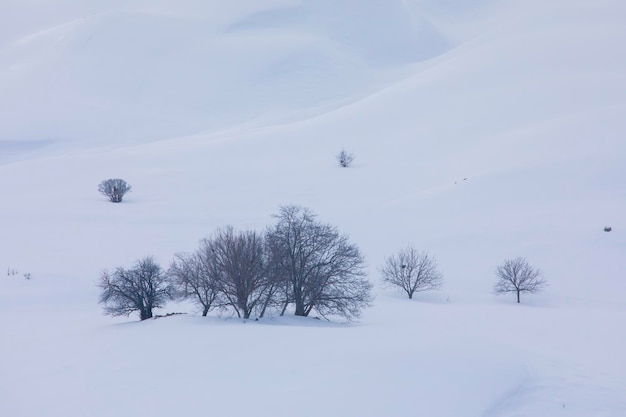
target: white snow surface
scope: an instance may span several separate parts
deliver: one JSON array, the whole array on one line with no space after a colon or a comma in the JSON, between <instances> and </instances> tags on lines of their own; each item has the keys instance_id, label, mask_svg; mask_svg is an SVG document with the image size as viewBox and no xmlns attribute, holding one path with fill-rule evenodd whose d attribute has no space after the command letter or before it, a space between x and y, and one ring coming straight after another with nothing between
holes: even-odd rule
<instances>
[{"instance_id":1,"label":"white snow surface","mask_svg":"<svg viewBox=\"0 0 626 417\"><path fill-rule=\"evenodd\" d=\"M4 417L93 417L197 415L276 416L622 417L626 415L626 281L626 48L626 4L621 0L243 0L4 0L0 5L0 415ZM135 317L113 319L103 315L95 284L101 272L152 254L165 268L176 253L194 251L199 240L223 225L262 230L284 203L306 206L347 234L364 252L377 298L358 323L275 316L248 322L218 314L203 318L186 303L173 303L156 313L189 313L141 322ZM436 256L446 284L441 291L418 294L413 300L380 285L378 269L386 257L410 243ZM492 294L495 267L505 259L521 256L542 270L550 285L542 294L522 296L522 301ZM134 188L121 204L111 204L95 190L101 180L114 177L126 179ZM351 169L338 168L334 157L343 147L357 156Z\"/></svg>"}]
</instances>

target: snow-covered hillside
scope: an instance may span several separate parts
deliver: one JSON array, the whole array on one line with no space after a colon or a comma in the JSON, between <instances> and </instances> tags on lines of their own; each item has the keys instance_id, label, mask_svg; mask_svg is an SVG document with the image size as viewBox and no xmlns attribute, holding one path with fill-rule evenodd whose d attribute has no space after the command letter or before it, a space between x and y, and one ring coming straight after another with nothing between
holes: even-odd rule
<instances>
[{"instance_id":1,"label":"snow-covered hillside","mask_svg":"<svg viewBox=\"0 0 626 417\"><path fill-rule=\"evenodd\" d=\"M58 416L183 415L200 412L223 415L382 416L626 416L625 322L626 206L626 50L620 46L626 35L626 6L619 1L457 0L282 0L222 2L212 1L24 1L10 0L0 5L0 268L19 271L0 278L0 415L10 417ZM284 317L245 323L222 317L199 318L185 303L166 308L191 314L141 322L103 317L95 284L102 269L125 266L150 253L165 267L176 253L195 250L198 241L220 226L263 229L281 204L300 204L349 235L367 257L370 279L377 284L375 302L359 323L345 324ZM384 258L410 243L435 255L444 275L445 289L407 300L392 290L378 287L378 269ZM518 255L542 269L550 285L544 293L516 301L491 294L496 265ZM111 204L95 191L99 181L112 177L125 178L134 188L122 204ZM334 157L343 147L357 156L351 169L338 168Z\"/></svg>"},{"instance_id":2,"label":"snow-covered hillside","mask_svg":"<svg viewBox=\"0 0 626 417\"><path fill-rule=\"evenodd\" d=\"M54 2L15 2L6 18L9 24L0 44L1 81L5 92L0 100L0 108L7 117L1 131L2 136L12 140L29 141L120 143L159 139L242 124L257 124L266 119L283 119L293 112L298 114L319 106L335 106L355 96L362 96L384 85L399 66L435 56L450 49L450 41L423 16L408 13L402 2L389 0L328 2L282 0L237 2L231 6L215 1L142 1L125 2L87 2L65 1L65 8ZM18 26L10 21L24 22Z\"/></svg>"}]
</instances>

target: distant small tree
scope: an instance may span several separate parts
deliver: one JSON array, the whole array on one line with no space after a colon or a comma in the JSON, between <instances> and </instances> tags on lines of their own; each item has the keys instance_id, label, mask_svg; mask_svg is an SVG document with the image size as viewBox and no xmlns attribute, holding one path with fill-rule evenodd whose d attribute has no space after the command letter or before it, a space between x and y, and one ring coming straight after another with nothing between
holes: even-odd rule
<instances>
[{"instance_id":1,"label":"distant small tree","mask_svg":"<svg viewBox=\"0 0 626 417\"><path fill-rule=\"evenodd\" d=\"M118 268L111 273L104 271L101 276L98 285L101 290L100 300L105 306L105 313L114 316L127 316L136 311L140 313L140 320L150 319L153 315L153 309L163 307L167 301L171 299L174 293L174 289L167 278L162 272L160 267L152 257L146 257L136 262L135 266L130 269Z\"/></svg>"},{"instance_id":2,"label":"distant small tree","mask_svg":"<svg viewBox=\"0 0 626 417\"><path fill-rule=\"evenodd\" d=\"M351 166L353 161L354 161L354 156L353 154L348 152L344 149L343 148L340 152L336 157L338 162L341 167L347 168Z\"/></svg>"},{"instance_id":3,"label":"distant small tree","mask_svg":"<svg viewBox=\"0 0 626 417\"><path fill-rule=\"evenodd\" d=\"M98 186L98 191L104 195L108 197L111 202L117 203L121 202L125 194L131 191L131 186L125 181L121 179L108 179L102 181Z\"/></svg>"},{"instance_id":4,"label":"distant small tree","mask_svg":"<svg viewBox=\"0 0 626 417\"><path fill-rule=\"evenodd\" d=\"M497 281L494 287L495 294L512 293L516 293L517 299L517 303L520 303L520 293L536 293L542 291L547 285L547 281L543 278L540 270L533 267L523 258L519 257L514 259L508 259L501 265L496 268Z\"/></svg>"},{"instance_id":5,"label":"distant small tree","mask_svg":"<svg viewBox=\"0 0 626 417\"><path fill-rule=\"evenodd\" d=\"M441 288L443 281L442 274L438 271L435 258L431 256L426 252L420 252L411 246L407 246L406 248L387 258L385 264L380 270L384 284L399 287L412 299L415 292L434 290Z\"/></svg>"}]
</instances>

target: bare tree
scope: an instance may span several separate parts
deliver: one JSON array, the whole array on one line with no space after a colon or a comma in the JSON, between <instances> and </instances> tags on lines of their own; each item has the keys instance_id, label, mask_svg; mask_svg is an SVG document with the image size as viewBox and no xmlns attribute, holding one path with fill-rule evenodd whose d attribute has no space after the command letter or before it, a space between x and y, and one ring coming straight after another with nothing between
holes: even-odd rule
<instances>
[{"instance_id":1,"label":"bare tree","mask_svg":"<svg viewBox=\"0 0 626 417\"><path fill-rule=\"evenodd\" d=\"M426 252L421 252L408 245L405 249L401 250L387 259L380 271L382 275L382 280L384 284L396 286L405 291L411 300L415 292L434 290L441 288L443 281L443 275L438 271L436 260Z\"/></svg>"},{"instance_id":2,"label":"bare tree","mask_svg":"<svg viewBox=\"0 0 626 417\"><path fill-rule=\"evenodd\" d=\"M275 257L271 255L272 249L266 234L265 237L265 245L266 269L265 293L259 311L259 318L263 318L268 309L277 309L281 310L281 315L284 315L285 303L286 303L288 307L289 302L288 289L283 279L282 279L280 270L275 263Z\"/></svg>"},{"instance_id":3,"label":"bare tree","mask_svg":"<svg viewBox=\"0 0 626 417\"><path fill-rule=\"evenodd\" d=\"M341 168L342 167L347 168L351 166L353 161L354 161L354 156L353 154L348 152L344 149L342 149L336 158Z\"/></svg>"},{"instance_id":4,"label":"bare tree","mask_svg":"<svg viewBox=\"0 0 626 417\"><path fill-rule=\"evenodd\" d=\"M215 260L215 256L204 241L198 250L192 254L177 254L169 269L168 274L177 290L177 294L185 298L190 298L202 309L202 316L206 316L213 306L219 302L219 283L216 276L212 275L212 264Z\"/></svg>"},{"instance_id":5,"label":"bare tree","mask_svg":"<svg viewBox=\"0 0 626 417\"><path fill-rule=\"evenodd\" d=\"M497 281L494 287L495 294L512 293L516 293L517 297L517 303L520 303L520 293L537 293L544 289L547 284L546 280L542 276L541 271L531 266L524 258L519 257L514 259L508 259L501 265L496 268Z\"/></svg>"},{"instance_id":6,"label":"bare tree","mask_svg":"<svg viewBox=\"0 0 626 417\"><path fill-rule=\"evenodd\" d=\"M310 210L296 206L283 206L277 216L278 222L268 233L267 238L274 273L278 275L284 284L285 308L288 303L295 304L295 316L307 316L314 310L323 315L339 315L349 319L359 316L362 309L370 304L372 300L371 292L372 286L365 276L364 269L364 259L357 246L349 243L347 236L339 234L336 228L319 222Z\"/></svg>"},{"instance_id":7,"label":"bare tree","mask_svg":"<svg viewBox=\"0 0 626 417\"><path fill-rule=\"evenodd\" d=\"M269 228L266 232L266 254L268 261L268 277L270 277L270 286L264 306L266 308L270 306L280 309L280 315L283 316L290 304L294 302L292 283L287 277L286 272L286 264L284 256L284 246L280 244L272 228Z\"/></svg>"},{"instance_id":8,"label":"bare tree","mask_svg":"<svg viewBox=\"0 0 626 417\"><path fill-rule=\"evenodd\" d=\"M248 319L256 308L262 305L266 300L266 296L269 289L266 267L264 237L255 231L237 232L230 226L216 232L213 237L206 239L202 242L205 251L210 251L212 255L208 266L210 275L217 280L218 290L223 298L225 303L233 308L238 316Z\"/></svg>"},{"instance_id":9,"label":"bare tree","mask_svg":"<svg viewBox=\"0 0 626 417\"><path fill-rule=\"evenodd\" d=\"M104 271L101 276L98 285L102 291L100 295L100 303L105 303L105 313L114 316L130 315L132 312L139 311L141 321L153 317L153 309L163 307L167 301L171 299L173 294L173 288L162 272L160 267L152 257L146 257L136 262L135 266L130 269L117 268L114 272L110 273Z\"/></svg>"},{"instance_id":10,"label":"bare tree","mask_svg":"<svg viewBox=\"0 0 626 417\"><path fill-rule=\"evenodd\" d=\"M126 193L130 192L132 187L125 181L121 179L108 179L102 181L98 186L98 191L104 195L108 197L111 202L118 203L122 201L123 197Z\"/></svg>"}]
</instances>

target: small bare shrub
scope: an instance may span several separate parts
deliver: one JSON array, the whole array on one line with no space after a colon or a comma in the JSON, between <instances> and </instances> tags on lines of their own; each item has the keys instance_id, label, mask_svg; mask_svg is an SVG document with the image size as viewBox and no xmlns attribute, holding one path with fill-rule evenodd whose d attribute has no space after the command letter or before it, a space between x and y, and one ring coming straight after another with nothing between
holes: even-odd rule
<instances>
[{"instance_id":1,"label":"small bare shrub","mask_svg":"<svg viewBox=\"0 0 626 417\"><path fill-rule=\"evenodd\" d=\"M348 152L344 149L342 149L340 153L337 156L337 160L340 166L340 167L347 168L351 166L354 159L354 155L353 154Z\"/></svg>"},{"instance_id":2,"label":"small bare shrub","mask_svg":"<svg viewBox=\"0 0 626 417\"><path fill-rule=\"evenodd\" d=\"M98 186L98 191L104 195L108 197L111 202L118 203L122 201L123 197L126 193L131 191L131 186L125 181L121 179L108 179L102 181Z\"/></svg>"}]
</instances>

